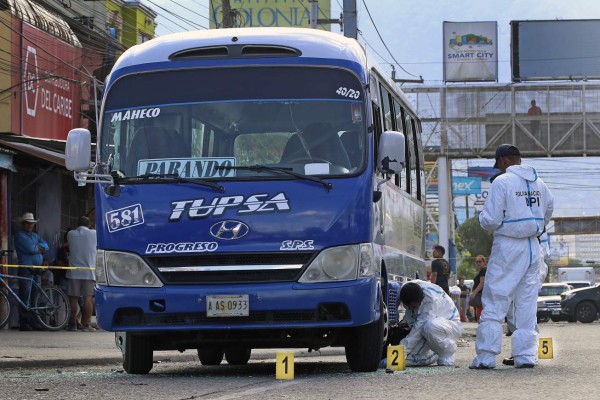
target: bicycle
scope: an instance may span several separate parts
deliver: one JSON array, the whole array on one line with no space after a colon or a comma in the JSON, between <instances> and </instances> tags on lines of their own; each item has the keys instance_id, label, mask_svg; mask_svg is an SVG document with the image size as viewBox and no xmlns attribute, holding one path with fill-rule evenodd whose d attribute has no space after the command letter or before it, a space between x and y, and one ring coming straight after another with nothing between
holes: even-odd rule
<instances>
[{"instance_id":1,"label":"bicycle","mask_svg":"<svg viewBox=\"0 0 600 400\"><path fill-rule=\"evenodd\" d=\"M37 320L43 328L49 331L58 331L64 328L69 321L71 313L69 299L62 289L53 285L45 286L40 285L33 277L23 277L15 275L5 274L0 271L0 328L7 324L10 316L11 308L8 293L26 310L34 313ZM9 286L6 278L30 281L29 289L26 300L24 302L15 291Z\"/></svg>"}]
</instances>

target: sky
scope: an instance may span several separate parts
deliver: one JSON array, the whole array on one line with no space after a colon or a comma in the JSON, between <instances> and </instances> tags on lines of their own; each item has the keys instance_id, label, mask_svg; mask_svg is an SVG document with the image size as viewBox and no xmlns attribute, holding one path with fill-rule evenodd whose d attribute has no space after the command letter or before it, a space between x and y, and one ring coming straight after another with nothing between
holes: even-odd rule
<instances>
[{"instance_id":1,"label":"sky","mask_svg":"<svg viewBox=\"0 0 600 400\"><path fill-rule=\"evenodd\" d=\"M510 82L510 21L515 20L594 19L600 18L600 0L544 0L540 1L512 0L481 0L477 1L467 0L459 2L452 0L357 0L358 14L358 27L361 32L359 40L384 58L378 64L378 68L390 71L389 64L395 58L409 74L404 73L398 69L398 78L408 78L422 76L426 84L442 84L443 74L442 64L443 36L442 27L444 21L498 21L499 82ZM195 28L200 29L208 27L208 10L210 1L218 5L222 0L142 0L142 2L157 11L157 34L161 35ZM337 18L342 10L343 0L331 0L331 18ZM233 8L245 3L260 3L266 0L229 0ZM385 48L366 11L365 4L381 36L392 53L393 59ZM282 2L302 2L308 8L308 0L276 0ZM333 31L340 31L335 25Z\"/></svg>"},{"instance_id":2,"label":"sky","mask_svg":"<svg viewBox=\"0 0 600 400\"><path fill-rule=\"evenodd\" d=\"M414 78L422 76L426 85L443 85L443 22L498 21L498 59L499 83L509 83L511 75L510 64L510 20L600 19L600 0L545 0L537 1L515 0L466 0L458 2L454 0L357 0L358 14L359 41L371 50L380 59L375 62L378 69L391 73L391 64L395 58L400 64L396 69L398 78ZM555 216L598 215L600 210L600 187L595 183L600 181L600 158L546 158L523 160L537 169L555 195ZM162 35L187 30L208 28L208 0L141 0L157 12L157 35ZM453 163L453 172L458 175L463 174L467 164L471 166L493 166L493 160L478 159L474 160L458 160ZM343 0L331 0L331 18L338 17L342 9ZM250 2L256 4L266 0L230 0L232 8ZM371 19L378 25L376 31ZM222 0L210 0L217 4ZM277 0L291 2L301 0ZM340 32L335 25L333 31Z\"/></svg>"}]
</instances>

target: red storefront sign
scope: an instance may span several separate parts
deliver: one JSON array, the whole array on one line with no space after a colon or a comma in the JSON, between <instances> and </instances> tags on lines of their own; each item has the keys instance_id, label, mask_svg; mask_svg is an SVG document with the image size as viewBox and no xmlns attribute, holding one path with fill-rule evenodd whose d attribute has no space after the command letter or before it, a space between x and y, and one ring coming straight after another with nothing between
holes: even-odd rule
<instances>
[{"instance_id":1,"label":"red storefront sign","mask_svg":"<svg viewBox=\"0 0 600 400\"><path fill-rule=\"evenodd\" d=\"M67 43L24 22L22 26L23 39L21 49L22 74L20 78L23 83L22 88L22 99L20 107L21 123L20 134L38 138L57 139L65 140L69 130L80 126L81 81L82 49ZM19 59L18 55L14 55L15 59Z\"/></svg>"}]
</instances>

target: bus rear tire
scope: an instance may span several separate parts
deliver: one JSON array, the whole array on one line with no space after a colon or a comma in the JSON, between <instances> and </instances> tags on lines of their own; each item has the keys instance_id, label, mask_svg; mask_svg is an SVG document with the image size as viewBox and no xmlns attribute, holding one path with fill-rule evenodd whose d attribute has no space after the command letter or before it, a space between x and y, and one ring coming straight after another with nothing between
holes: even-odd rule
<instances>
[{"instance_id":1,"label":"bus rear tire","mask_svg":"<svg viewBox=\"0 0 600 400\"><path fill-rule=\"evenodd\" d=\"M387 320L385 304L380 305L380 319L369 324L354 328L350 334L346 343L345 348L347 363L352 372L372 372L377 370L380 362L384 344L383 339L387 329L386 322Z\"/></svg>"},{"instance_id":2,"label":"bus rear tire","mask_svg":"<svg viewBox=\"0 0 600 400\"><path fill-rule=\"evenodd\" d=\"M147 337L140 335L135 335L127 331L126 336L123 364L123 367L126 372L130 374L148 374L152 368L153 364L153 350L150 341Z\"/></svg>"},{"instance_id":3,"label":"bus rear tire","mask_svg":"<svg viewBox=\"0 0 600 400\"><path fill-rule=\"evenodd\" d=\"M229 365L247 365L249 360L251 356L251 348L239 347L233 347L225 350L225 359Z\"/></svg>"},{"instance_id":4,"label":"bus rear tire","mask_svg":"<svg viewBox=\"0 0 600 400\"><path fill-rule=\"evenodd\" d=\"M220 365L223 359L224 351L218 348L197 348L199 359L202 365L207 366L211 366Z\"/></svg>"}]
</instances>

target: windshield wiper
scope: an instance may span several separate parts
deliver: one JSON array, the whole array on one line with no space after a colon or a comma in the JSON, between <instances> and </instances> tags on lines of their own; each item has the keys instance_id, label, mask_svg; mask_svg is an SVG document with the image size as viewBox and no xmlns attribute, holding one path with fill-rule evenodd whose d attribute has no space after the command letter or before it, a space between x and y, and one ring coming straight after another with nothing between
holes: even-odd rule
<instances>
[{"instance_id":1,"label":"windshield wiper","mask_svg":"<svg viewBox=\"0 0 600 400\"><path fill-rule=\"evenodd\" d=\"M263 171L269 171L278 172L296 177L296 178L310 181L318 183L324 186L329 192L333 187L332 183L329 182L317 177L300 173L295 172L290 168L285 168L275 167L263 165L253 165L251 166L217 166L216 169L233 169L240 170Z\"/></svg>"},{"instance_id":2,"label":"windshield wiper","mask_svg":"<svg viewBox=\"0 0 600 400\"><path fill-rule=\"evenodd\" d=\"M221 192L225 191L224 187L216 183L199 179L182 177L175 173L164 173L160 174L144 174L136 176L119 178L121 181L136 180L145 180L160 179L173 180L179 183L190 183L208 187L215 189Z\"/></svg>"}]
</instances>

